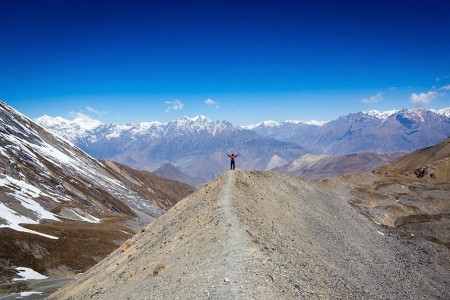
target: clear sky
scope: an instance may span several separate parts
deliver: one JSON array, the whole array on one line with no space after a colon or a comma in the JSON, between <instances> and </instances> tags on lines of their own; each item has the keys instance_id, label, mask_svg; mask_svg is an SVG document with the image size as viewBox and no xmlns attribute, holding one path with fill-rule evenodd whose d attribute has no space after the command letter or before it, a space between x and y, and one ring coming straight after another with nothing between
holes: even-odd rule
<instances>
[{"instance_id":1,"label":"clear sky","mask_svg":"<svg viewBox=\"0 0 450 300\"><path fill-rule=\"evenodd\" d=\"M450 106L450 0L404 1L300 1L247 1L243 0L175 1L153 1L11 0L0 2L0 98L32 118L45 114L69 118L80 112L105 122L123 123L159 120L166 121L185 115L192 116L203 114L214 120L224 119L243 125L270 119L280 121L288 119L307 120L328 120L353 112L376 109L381 110L421 107L438 109Z\"/></svg>"}]
</instances>

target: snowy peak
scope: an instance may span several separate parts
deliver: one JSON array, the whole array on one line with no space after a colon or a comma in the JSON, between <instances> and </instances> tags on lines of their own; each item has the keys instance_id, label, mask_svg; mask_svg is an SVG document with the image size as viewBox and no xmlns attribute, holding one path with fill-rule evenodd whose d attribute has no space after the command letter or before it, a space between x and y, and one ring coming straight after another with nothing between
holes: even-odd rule
<instances>
[{"instance_id":1,"label":"snowy peak","mask_svg":"<svg viewBox=\"0 0 450 300\"><path fill-rule=\"evenodd\" d=\"M76 118L72 122L79 125L81 129L88 130L93 129L102 125L103 123L88 116L80 113L78 113Z\"/></svg>"},{"instance_id":2,"label":"snowy peak","mask_svg":"<svg viewBox=\"0 0 450 300\"><path fill-rule=\"evenodd\" d=\"M215 135L222 132L235 130L234 126L230 123L226 121L218 121L214 122L202 115L191 118L187 116L164 123L157 121L123 124L116 124L112 123L106 124L82 114L78 114L76 118L72 121L59 117L42 116L36 119L36 122L52 132L66 138L75 143L82 141L85 143L90 143L104 139L108 140L125 138L138 139L143 138L147 141L162 138L166 138L188 134L208 134Z\"/></svg>"},{"instance_id":3,"label":"snowy peak","mask_svg":"<svg viewBox=\"0 0 450 300\"><path fill-rule=\"evenodd\" d=\"M279 122L271 120L267 120L259 123L248 125L244 125L239 127L241 128L251 130L253 130L259 128L266 128L277 127L293 125L302 125L315 126L317 127L322 126L328 122L326 121L319 121L313 120L309 121L291 120L286 120L282 122Z\"/></svg>"},{"instance_id":4,"label":"snowy peak","mask_svg":"<svg viewBox=\"0 0 450 300\"><path fill-rule=\"evenodd\" d=\"M442 109L441 109L437 111L437 113L443 116L450 118L450 107Z\"/></svg>"},{"instance_id":5,"label":"snowy peak","mask_svg":"<svg viewBox=\"0 0 450 300\"><path fill-rule=\"evenodd\" d=\"M37 123L47 128L65 128L76 127L83 130L89 130L93 129L102 125L103 123L88 116L80 113L79 112L74 120L68 120L64 118L59 116L53 117L46 115L40 117L35 120Z\"/></svg>"},{"instance_id":6,"label":"snowy peak","mask_svg":"<svg viewBox=\"0 0 450 300\"><path fill-rule=\"evenodd\" d=\"M363 111L363 113L369 116L375 117L379 119L384 120L396 113L399 111L397 110L392 110L381 112L377 110L371 110L369 111Z\"/></svg>"},{"instance_id":7,"label":"snowy peak","mask_svg":"<svg viewBox=\"0 0 450 300\"><path fill-rule=\"evenodd\" d=\"M203 127L209 125L211 122L212 124L211 120L206 117L202 115L200 115L192 118L185 116L179 119L173 120L169 122L168 121L168 125L172 125L189 128L190 127Z\"/></svg>"},{"instance_id":8,"label":"snowy peak","mask_svg":"<svg viewBox=\"0 0 450 300\"><path fill-rule=\"evenodd\" d=\"M57 117L53 117L46 115L44 115L34 120L38 123L45 127L50 127L59 126L63 126L61 125L67 126L73 123L72 121L65 119L59 116Z\"/></svg>"}]
</instances>

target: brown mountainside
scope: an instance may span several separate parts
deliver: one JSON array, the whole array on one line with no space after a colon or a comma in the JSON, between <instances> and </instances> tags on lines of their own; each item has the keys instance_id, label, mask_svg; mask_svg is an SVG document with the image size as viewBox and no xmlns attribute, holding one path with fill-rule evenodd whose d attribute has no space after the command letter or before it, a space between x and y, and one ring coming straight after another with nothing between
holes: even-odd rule
<instances>
[{"instance_id":1,"label":"brown mountainside","mask_svg":"<svg viewBox=\"0 0 450 300\"><path fill-rule=\"evenodd\" d=\"M450 138L448 138L440 144L415 151L408 155L402 157L385 166L378 171L379 174L385 173L387 174L392 173L405 175L411 177L426 178L436 182L443 182L450 183Z\"/></svg>"},{"instance_id":2,"label":"brown mountainside","mask_svg":"<svg viewBox=\"0 0 450 300\"><path fill-rule=\"evenodd\" d=\"M166 210L173 206L179 201L194 191L194 187L180 181L162 177L150 172L141 170L136 170L124 165L115 162L103 161L107 167L109 169L123 182L127 182L128 185L142 196L149 200L154 204Z\"/></svg>"}]
</instances>

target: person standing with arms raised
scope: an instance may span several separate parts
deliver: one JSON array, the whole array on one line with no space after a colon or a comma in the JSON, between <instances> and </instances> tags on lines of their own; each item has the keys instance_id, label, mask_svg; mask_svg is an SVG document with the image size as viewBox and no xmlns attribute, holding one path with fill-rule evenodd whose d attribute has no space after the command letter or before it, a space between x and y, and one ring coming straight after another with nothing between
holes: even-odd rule
<instances>
[{"instance_id":1,"label":"person standing with arms raised","mask_svg":"<svg viewBox=\"0 0 450 300\"><path fill-rule=\"evenodd\" d=\"M235 156L233 152L231 155L227 153L227 156L231 159L230 164L230 170L234 170L235 168L235 157L236 159L239 155L239 154L238 152Z\"/></svg>"}]
</instances>

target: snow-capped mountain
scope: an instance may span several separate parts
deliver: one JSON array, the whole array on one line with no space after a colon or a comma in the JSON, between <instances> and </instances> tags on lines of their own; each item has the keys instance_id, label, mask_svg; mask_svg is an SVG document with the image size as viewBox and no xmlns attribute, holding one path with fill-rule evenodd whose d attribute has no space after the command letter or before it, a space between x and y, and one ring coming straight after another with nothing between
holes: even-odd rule
<instances>
[{"instance_id":1,"label":"snow-capped mountain","mask_svg":"<svg viewBox=\"0 0 450 300\"><path fill-rule=\"evenodd\" d=\"M289 125L304 125L321 126L327 123L327 121L318 121L314 120L308 121L292 120L288 120L281 122L279 122L271 120L267 120L267 121L260 122L255 124L247 125L240 125L239 128L251 130L254 130L260 128L275 127L279 127Z\"/></svg>"},{"instance_id":2,"label":"snow-capped mountain","mask_svg":"<svg viewBox=\"0 0 450 300\"><path fill-rule=\"evenodd\" d=\"M449 108L437 111L422 109L402 109L383 112L373 111L353 113L328 122L312 121L308 122L291 120L282 122L267 121L247 126L235 126L227 121L212 121L202 115L193 118L185 117L165 123L154 122L120 125L111 123L107 124L98 123L89 130L81 129L79 122L65 120L61 118L46 119L47 123L52 124L48 129L65 137L95 157L111 159L139 169L154 170L166 163L174 164L183 172L191 176L210 180L228 168L228 159L224 153L228 151L240 152L241 156L237 165L246 168L267 169L283 165L306 153L341 155L363 152L389 153L400 152L408 152L438 143L450 135L450 125ZM38 120L43 126L47 124Z\"/></svg>"},{"instance_id":3,"label":"snow-capped mountain","mask_svg":"<svg viewBox=\"0 0 450 300\"><path fill-rule=\"evenodd\" d=\"M68 256L87 255L81 261L83 266L76 262L71 265L78 272L95 263L95 257L104 256L114 249L120 241L128 238L129 232L141 227L163 213L170 203L187 195L192 188L179 182L165 179L150 173L139 174L111 162L96 160L68 141L50 133L30 119L0 100L0 249L10 249L8 264L19 265L24 258L29 263L26 267L38 266L43 270L50 268L59 268L57 249L75 249L80 237L77 230L84 232L85 246L98 247L101 251L78 248ZM166 193L169 186L174 186L179 195ZM41 253L36 257L27 257L26 251L33 253ZM58 117L56 121L70 127L68 123ZM47 124L54 124L53 119L46 117ZM0 264L0 271L4 267L3 260ZM89 130L83 123L82 128Z\"/></svg>"},{"instance_id":4,"label":"snow-capped mountain","mask_svg":"<svg viewBox=\"0 0 450 300\"><path fill-rule=\"evenodd\" d=\"M313 150L318 153L326 153L332 155L342 155L363 152L391 153L396 152L410 152L417 149L426 147L440 142L450 135L450 109L446 108L438 111L422 109L415 109L411 110L405 109L380 112L375 110L350 114L322 124L313 125L304 123L280 123L275 126L271 123L267 124L262 123L252 129L260 135L288 142L293 142Z\"/></svg>"},{"instance_id":5,"label":"snow-capped mountain","mask_svg":"<svg viewBox=\"0 0 450 300\"><path fill-rule=\"evenodd\" d=\"M36 119L35 121L46 129L65 137L70 140L73 140L80 136L84 135L88 131L95 129L97 127L102 125L102 122L93 119L85 115L80 114L73 120L68 120L61 117L56 117L54 118L47 115L42 116Z\"/></svg>"},{"instance_id":6,"label":"snow-capped mountain","mask_svg":"<svg viewBox=\"0 0 450 300\"><path fill-rule=\"evenodd\" d=\"M76 118L73 121L58 117L53 118L45 115L36 119L36 122L49 130L74 142L78 142L82 140L94 142L100 139L130 138L133 139L140 137L144 137L148 140L181 136L201 134L208 134L213 136L227 130L234 128L232 124L226 121L218 122L213 122L204 116L200 115L193 118L185 117L165 123L156 121L122 125L110 123L106 124L83 115Z\"/></svg>"},{"instance_id":7,"label":"snow-capped mountain","mask_svg":"<svg viewBox=\"0 0 450 300\"><path fill-rule=\"evenodd\" d=\"M450 119L450 108L443 108L445 109L441 109L435 112L437 112L437 113L446 117L449 117Z\"/></svg>"}]
</instances>

